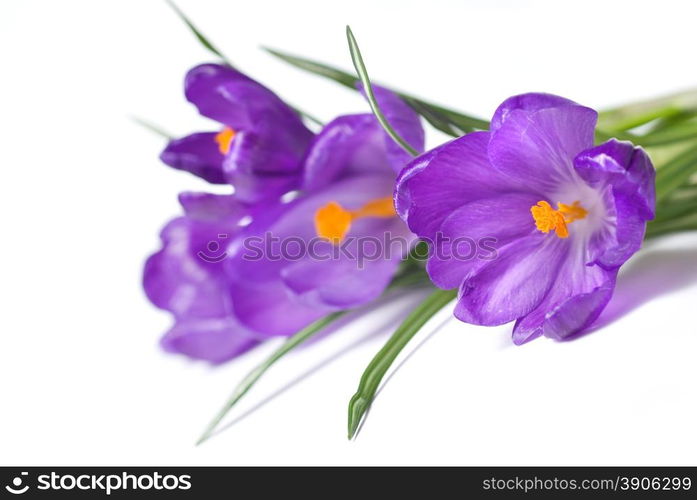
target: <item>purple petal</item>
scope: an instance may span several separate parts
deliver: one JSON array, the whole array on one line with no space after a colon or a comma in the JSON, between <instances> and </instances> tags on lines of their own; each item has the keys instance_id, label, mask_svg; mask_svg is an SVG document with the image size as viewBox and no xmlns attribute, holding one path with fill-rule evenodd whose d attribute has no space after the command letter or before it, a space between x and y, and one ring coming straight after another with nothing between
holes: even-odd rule
<instances>
[{"instance_id":1,"label":"purple petal","mask_svg":"<svg viewBox=\"0 0 697 500\"><path fill-rule=\"evenodd\" d=\"M290 262L281 270L281 276L285 284L306 303L347 309L366 304L378 298L388 286L404 256L408 251L414 238L408 231L402 221L396 218L390 219L364 219L354 222L346 240L340 245L341 253L330 242L322 242L315 246L315 255L294 262Z\"/></svg>"},{"instance_id":2,"label":"purple petal","mask_svg":"<svg viewBox=\"0 0 697 500\"><path fill-rule=\"evenodd\" d=\"M650 159L643 149L635 146L630 142L612 139L600 145L581 152L574 160L575 169L588 184L597 189L601 189L606 185L611 184L614 190L635 198L637 214L647 220L652 219L655 215L655 170Z\"/></svg>"},{"instance_id":3,"label":"purple petal","mask_svg":"<svg viewBox=\"0 0 697 500\"><path fill-rule=\"evenodd\" d=\"M298 116L270 90L238 71L230 67L216 64L204 64L192 68L187 74L185 80L185 94L187 99L198 108L200 114L230 127L234 130L256 130L258 118L281 118L298 126L303 126Z\"/></svg>"},{"instance_id":4,"label":"purple petal","mask_svg":"<svg viewBox=\"0 0 697 500\"><path fill-rule=\"evenodd\" d=\"M537 308L517 321L513 331L513 339L516 344L522 344L543 334L552 338L561 339L577 333L590 326L607 304L614 290L616 271L606 271L600 267L579 265L579 254L571 252L559 269L559 275L553 287Z\"/></svg>"},{"instance_id":5,"label":"purple petal","mask_svg":"<svg viewBox=\"0 0 697 500\"><path fill-rule=\"evenodd\" d=\"M512 111L519 110L531 113L542 109L553 108L569 105L577 105L576 103L565 98L550 94L542 93L528 93L514 96L507 99L498 107L493 116L490 125L490 131L494 132L500 128Z\"/></svg>"},{"instance_id":6,"label":"purple petal","mask_svg":"<svg viewBox=\"0 0 697 500\"><path fill-rule=\"evenodd\" d=\"M336 261L322 261L307 259L289 265L283 270L282 277L285 284L307 304L342 309L354 308L368 303L378 298L388 286L398 267L400 258L390 259L380 258L373 260L368 260L360 266L354 261L347 259Z\"/></svg>"},{"instance_id":7,"label":"purple petal","mask_svg":"<svg viewBox=\"0 0 697 500\"><path fill-rule=\"evenodd\" d=\"M503 324L526 315L538 306L553 285L561 262L565 256L568 242L554 236L536 234L512 242L500 249L497 258L466 278L460 287L459 298L455 311L455 317L468 323L491 326Z\"/></svg>"},{"instance_id":8,"label":"purple petal","mask_svg":"<svg viewBox=\"0 0 697 500\"><path fill-rule=\"evenodd\" d=\"M373 115L367 114L340 116L327 124L315 138L305 159L303 188L307 190L317 190L338 179L353 175L386 173L388 176L392 171L386 152L383 132Z\"/></svg>"},{"instance_id":9,"label":"purple petal","mask_svg":"<svg viewBox=\"0 0 697 500\"><path fill-rule=\"evenodd\" d=\"M179 197L187 215L171 221L162 231L162 248L146 261L143 279L143 286L148 297L155 305L172 313L175 318L175 325L162 340L163 347L168 351L181 353L196 359L203 359L215 363L223 362L244 352L257 344L259 336L239 323L233 314L230 292L230 283L224 268L228 245L241 230L240 221L247 216L248 208L229 195L216 195L204 193L182 193Z\"/></svg>"},{"instance_id":10,"label":"purple petal","mask_svg":"<svg viewBox=\"0 0 697 500\"><path fill-rule=\"evenodd\" d=\"M336 309L327 307L323 308L305 305L294 297L291 291L280 281L266 281L262 283L257 283L247 280L241 280L234 283L231 289L231 295L234 306L235 316L246 326L264 336L291 336L318 319L335 310Z\"/></svg>"},{"instance_id":11,"label":"purple petal","mask_svg":"<svg viewBox=\"0 0 697 500\"><path fill-rule=\"evenodd\" d=\"M446 218L432 244L432 252L427 264L428 274L435 285L444 289L458 288L466 276L487 264L489 260L495 258L495 252L516 239L534 234L535 228L534 222L530 214L530 207L535 205L538 200L536 196L523 193L511 193L472 202L463 205Z\"/></svg>"},{"instance_id":12,"label":"purple petal","mask_svg":"<svg viewBox=\"0 0 697 500\"><path fill-rule=\"evenodd\" d=\"M236 225L197 221L183 217L172 221L163 229L161 236L163 247L146 261L143 278L143 286L148 297L156 306L171 312L177 317L222 317L230 313L231 309L225 286L222 280L224 273L222 261L225 256L225 241L236 228Z\"/></svg>"},{"instance_id":13,"label":"purple petal","mask_svg":"<svg viewBox=\"0 0 697 500\"><path fill-rule=\"evenodd\" d=\"M264 307L282 311L287 314L299 305L312 311L318 308L323 312L363 304L379 296L388 284L413 237L399 218L365 217L353 222L343 245L338 247L317 237L314 225L315 211L330 202L336 202L348 210L354 210L373 200L389 196L393 185L391 176L372 176L351 177L282 206L273 220L261 222L255 221L248 227L247 235L263 237L250 246L251 238L234 246L240 251L231 256L228 273L246 286L259 285L260 292L237 292L249 295L233 302L238 316L255 330L264 328L261 322ZM300 321L295 321L292 328L272 330L276 334L286 334L291 330L295 331ZM402 238L393 242L388 253L385 248L385 236ZM275 290L273 298L264 296L263 289L267 284ZM301 320L308 315L302 312Z\"/></svg>"},{"instance_id":14,"label":"purple petal","mask_svg":"<svg viewBox=\"0 0 697 500\"><path fill-rule=\"evenodd\" d=\"M388 136L372 114L340 116L325 126L315 139L305 161L304 188L313 190L323 187L334 180L352 175L377 174L387 170L397 173L411 160L411 156ZM418 151L424 151L424 132L419 117L404 101L391 91L378 87L374 87L374 92L382 111L394 129L410 144Z\"/></svg>"},{"instance_id":15,"label":"purple petal","mask_svg":"<svg viewBox=\"0 0 697 500\"><path fill-rule=\"evenodd\" d=\"M214 221L219 220L226 220L226 222L231 224L237 222L250 215L252 210L251 207L241 202L234 195L215 194L200 192L183 192L179 194L178 199L183 208L186 215L194 219Z\"/></svg>"},{"instance_id":16,"label":"purple petal","mask_svg":"<svg viewBox=\"0 0 697 500\"><path fill-rule=\"evenodd\" d=\"M245 236L264 235L264 242L258 245L274 255L296 254L295 248L317 239L314 221L316 211L330 202L336 202L348 210L356 210L369 201L390 196L393 184L391 176L365 175L348 178L286 204L276 207L273 214L265 220L255 220L247 229ZM276 271L285 265L285 259L280 259L270 262L266 259L254 259L256 251L245 249L243 244L236 245L238 252L231 256L231 264L233 272L247 279L261 280L269 278L275 279L278 275ZM374 218L360 219L353 224L347 236L359 236L363 232L371 231L370 236L380 235L394 224L395 228L405 226L395 217L390 219Z\"/></svg>"},{"instance_id":17,"label":"purple petal","mask_svg":"<svg viewBox=\"0 0 697 500\"><path fill-rule=\"evenodd\" d=\"M179 321L167 332L161 340L162 347L168 352L181 353L191 358L204 360L216 364L225 362L246 352L260 343L257 337L251 332L229 317L222 318L190 319Z\"/></svg>"},{"instance_id":18,"label":"purple petal","mask_svg":"<svg viewBox=\"0 0 697 500\"><path fill-rule=\"evenodd\" d=\"M591 109L576 105L563 105L563 106L540 109L531 112L523 109L514 109L508 112L500 127L492 133L488 149L490 161L495 167L520 185L541 193L550 193L555 191L559 185L574 182L573 160L577 154L593 145L595 124L597 120L597 113Z\"/></svg>"},{"instance_id":19,"label":"purple petal","mask_svg":"<svg viewBox=\"0 0 697 500\"><path fill-rule=\"evenodd\" d=\"M207 64L192 69L186 77L185 92L188 99L197 106L201 114L218 121L233 129L236 133L223 165L226 181L234 185L238 197L247 203L275 198L299 186L302 161L313 135L303 124L298 114L276 96L273 92L242 74L226 66Z\"/></svg>"},{"instance_id":20,"label":"purple petal","mask_svg":"<svg viewBox=\"0 0 697 500\"><path fill-rule=\"evenodd\" d=\"M425 136L419 115L403 100L393 92L377 85L372 85L373 92L381 111L394 131L418 152L424 152ZM412 156L383 131L383 135L389 162L395 173L399 173L402 168L412 160ZM357 84L363 94L362 84Z\"/></svg>"},{"instance_id":21,"label":"purple petal","mask_svg":"<svg viewBox=\"0 0 697 500\"><path fill-rule=\"evenodd\" d=\"M655 207L655 171L646 153L640 148L635 148L630 142L621 142L613 139L599 146L584 151L577 156L574 163L577 172L590 186L599 191L611 187L612 196L609 202L615 214L615 226L612 238L607 238L597 256L595 262L608 269L618 268L640 248L642 244L647 220L653 219Z\"/></svg>"},{"instance_id":22,"label":"purple petal","mask_svg":"<svg viewBox=\"0 0 697 500\"><path fill-rule=\"evenodd\" d=\"M281 143L281 132L278 137L245 132L239 132L235 137L230 151L223 163L223 168L226 181L235 187L235 196L242 201L251 204L277 199L286 193L300 187L302 175L300 162L305 147L293 151Z\"/></svg>"},{"instance_id":23,"label":"purple petal","mask_svg":"<svg viewBox=\"0 0 697 500\"><path fill-rule=\"evenodd\" d=\"M395 204L400 217L408 223L410 229L420 237L433 239L446 217L465 203L515 190L508 178L490 165L487 154L487 148L490 136L488 132L475 132L449 142L414 159L400 174L395 191Z\"/></svg>"},{"instance_id":24,"label":"purple petal","mask_svg":"<svg viewBox=\"0 0 697 500\"><path fill-rule=\"evenodd\" d=\"M548 337L560 340L582 331L591 325L598 317L610 300L614 291L615 282L614 278L587 293L574 295L549 314L543 328L543 334Z\"/></svg>"},{"instance_id":25,"label":"purple petal","mask_svg":"<svg viewBox=\"0 0 697 500\"><path fill-rule=\"evenodd\" d=\"M251 124L245 106L231 105L227 95L223 90L226 84L237 82L244 84L255 84L249 77L228 66L213 64L202 64L191 69L186 75L184 83L185 95L188 101L194 104L202 115L229 126L237 130L248 128Z\"/></svg>"},{"instance_id":26,"label":"purple petal","mask_svg":"<svg viewBox=\"0 0 697 500\"><path fill-rule=\"evenodd\" d=\"M193 133L188 136L170 141L160 155L160 159L167 165L176 169L187 171L213 184L223 184L227 182L222 169L224 155L220 153L215 137L217 133L213 132Z\"/></svg>"}]
</instances>

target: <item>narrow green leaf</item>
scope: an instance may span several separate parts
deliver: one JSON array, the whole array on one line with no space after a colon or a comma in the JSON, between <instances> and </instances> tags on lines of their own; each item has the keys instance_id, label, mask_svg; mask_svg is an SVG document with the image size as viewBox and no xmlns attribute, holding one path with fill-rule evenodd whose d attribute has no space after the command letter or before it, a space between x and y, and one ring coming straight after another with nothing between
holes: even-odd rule
<instances>
[{"instance_id":1,"label":"narrow green leaf","mask_svg":"<svg viewBox=\"0 0 697 500\"><path fill-rule=\"evenodd\" d=\"M610 139L614 138L620 140L625 140L633 142L635 144L639 145L640 137L635 135L628 132L609 131L596 128L595 133L595 138L596 144L599 144L605 142Z\"/></svg>"},{"instance_id":2,"label":"narrow green leaf","mask_svg":"<svg viewBox=\"0 0 697 500\"><path fill-rule=\"evenodd\" d=\"M686 110L672 116L657 120L648 133L650 135L670 129L678 128L687 122L693 120L697 115L697 109L693 110Z\"/></svg>"},{"instance_id":3,"label":"narrow green leaf","mask_svg":"<svg viewBox=\"0 0 697 500\"><path fill-rule=\"evenodd\" d=\"M407 102L414 110L425 118L431 125L449 135L456 137L460 136L463 132L467 132L477 129L486 130L489 126L488 121L430 103L410 95L390 89ZM267 52L289 64L305 71L327 78L356 91L356 82L360 81L357 76L332 66L305 58L288 54L278 50L263 47Z\"/></svg>"},{"instance_id":4,"label":"narrow green leaf","mask_svg":"<svg viewBox=\"0 0 697 500\"><path fill-rule=\"evenodd\" d=\"M651 99L634 102L629 104L606 110L600 113L598 124L600 128L611 131L618 131L629 130L657 119L663 119L672 117L681 113L697 110L697 89L692 89L687 91Z\"/></svg>"},{"instance_id":5,"label":"narrow green leaf","mask_svg":"<svg viewBox=\"0 0 697 500\"><path fill-rule=\"evenodd\" d=\"M657 199L659 203L663 201L677 189L688 182L691 176L697 173L697 143L674 158L669 162L657 169L656 188Z\"/></svg>"},{"instance_id":6,"label":"narrow green leaf","mask_svg":"<svg viewBox=\"0 0 697 500\"><path fill-rule=\"evenodd\" d=\"M674 108L667 108L663 109L649 109L642 114L632 115L622 118L609 115L614 119L610 120L606 119L605 121L612 121L613 127L609 130L615 130L619 131L630 130L650 122L658 119L670 117L679 113L681 110Z\"/></svg>"},{"instance_id":7,"label":"narrow green leaf","mask_svg":"<svg viewBox=\"0 0 697 500\"><path fill-rule=\"evenodd\" d=\"M349 440L354 436L363 417L370 406L381 381L389 368L402 350L427 321L457 296L457 290L436 290L428 297L406 318L383 347L372 360L362 375L358 389L350 401L348 411L348 434Z\"/></svg>"},{"instance_id":8,"label":"narrow green leaf","mask_svg":"<svg viewBox=\"0 0 697 500\"><path fill-rule=\"evenodd\" d=\"M645 240L673 233L688 231L697 230L697 213L693 212L669 221L651 221L647 226Z\"/></svg>"},{"instance_id":9,"label":"narrow green leaf","mask_svg":"<svg viewBox=\"0 0 697 500\"><path fill-rule=\"evenodd\" d=\"M697 197L695 197L677 201L679 200L672 200L664 203L657 206L656 213L656 218L654 219L654 223L659 224L666 222L671 222L677 218L692 213L697 213Z\"/></svg>"},{"instance_id":10,"label":"narrow green leaf","mask_svg":"<svg viewBox=\"0 0 697 500\"><path fill-rule=\"evenodd\" d=\"M636 143L646 147L658 146L688 140L692 141L697 140L697 121L691 121L677 125L673 125L645 135L636 139Z\"/></svg>"},{"instance_id":11,"label":"narrow green leaf","mask_svg":"<svg viewBox=\"0 0 697 500\"><path fill-rule=\"evenodd\" d=\"M686 114L694 114L697 109L697 89L654 99L639 101L601 112L598 127L598 138L603 141L613 137L623 140L629 140L647 146L682 140L678 131L655 137L648 136L644 143L636 134L620 133L652 120L671 121ZM489 126L488 121L427 102L407 94L394 91L401 97L417 112L435 128L449 135L456 137L472 130L486 130ZM263 49L278 58L298 68L335 81L353 90L358 80L357 76L332 66L270 48ZM681 134L689 135L687 131Z\"/></svg>"},{"instance_id":12,"label":"narrow green leaf","mask_svg":"<svg viewBox=\"0 0 697 500\"><path fill-rule=\"evenodd\" d=\"M672 222L676 219L692 213L697 213L697 185L689 183L674 190L659 203L656 208L656 218L650 223L654 225L661 225L665 223Z\"/></svg>"},{"instance_id":13,"label":"narrow green leaf","mask_svg":"<svg viewBox=\"0 0 697 500\"><path fill-rule=\"evenodd\" d=\"M165 0L168 4L188 27L194 35L205 48L218 57L226 64L232 67L231 64L224 54L211 43L196 27L176 4L171 0Z\"/></svg>"},{"instance_id":14,"label":"narrow green leaf","mask_svg":"<svg viewBox=\"0 0 697 500\"><path fill-rule=\"evenodd\" d=\"M355 91L355 85L359 80L357 76L338 69L331 66L288 54L268 47L262 47L263 50L276 57L296 67L317 75L325 77L343 85Z\"/></svg>"},{"instance_id":15,"label":"narrow green leaf","mask_svg":"<svg viewBox=\"0 0 697 500\"><path fill-rule=\"evenodd\" d=\"M209 424L197 442L197 445L202 443L210 437L212 433L226 415L232 408L252 387L270 367L291 350L320 332L326 327L344 315L347 311L341 311L329 315L311 324L291 337L276 351L268 358L248 374L238 385L230 397L219 412Z\"/></svg>"},{"instance_id":16,"label":"narrow green leaf","mask_svg":"<svg viewBox=\"0 0 697 500\"><path fill-rule=\"evenodd\" d=\"M670 198L671 202L672 200L683 201L689 199L693 199L697 198L697 183L691 183L675 191Z\"/></svg>"},{"instance_id":17,"label":"narrow green leaf","mask_svg":"<svg viewBox=\"0 0 697 500\"><path fill-rule=\"evenodd\" d=\"M431 107L425 105L417 99L406 96L401 96L413 110L419 114L433 127L445 133L454 137L459 137L465 133L473 131L475 129L471 127L460 128L452 124L448 118Z\"/></svg>"},{"instance_id":18,"label":"narrow green leaf","mask_svg":"<svg viewBox=\"0 0 697 500\"><path fill-rule=\"evenodd\" d=\"M488 130L489 126L489 121L478 118L468 115L437 105L426 102L420 99L415 99L421 104L427 106L437 113L439 113L446 117L452 124L462 129L469 128L483 130Z\"/></svg>"},{"instance_id":19,"label":"narrow green leaf","mask_svg":"<svg viewBox=\"0 0 697 500\"><path fill-rule=\"evenodd\" d=\"M347 26L346 31L349 47L353 63L363 85L363 88L372 111L380 124L388 135L407 152L413 156L420 154L405 140L394 130L380 109L379 105L373 91L369 76L356 40L349 26Z\"/></svg>"},{"instance_id":20,"label":"narrow green leaf","mask_svg":"<svg viewBox=\"0 0 697 500\"><path fill-rule=\"evenodd\" d=\"M131 120L150 131L164 138L171 140L174 137L162 128L148 121L141 118L134 116L130 116Z\"/></svg>"},{"instance_id":21,"label":"narrow green leaf","mask_svg":"<svg viewBox=\"0 0 697 500\"><path fill-rule=\"evenodd\" d=\"M320 120L314 116L310 114L295 107L291 108L302 118L314 123L320 127L324 125L324 123Z\"/></svg>"},{"instance_id":22,"label":"narrow green leaf","mask_svg":"<svg viewBox=\"0 0 697 500\"><path fill-rule=\"evenodd\" d=\"M651 159L657 171L660 171L665 166L669 165L674 160L692 147L691 143L686 141L658 146L644 146L646 152Z\"/></svg>"},{"instance_id":23,"label":"narrow green leaf","mask_svg":"<svg viewBox=\"0 0 697 500\"><path fill-rule=\"evenodd\" d=\"M407 288L418 285L427 285L432 286L428 275L423 267L419 268L415 268L414 265L404 261L404 268L399 271L386 290L385 293L391 292L395 290Z\"/></svg>"},{"instance_id":24,"label":"narrow green leaf","mask_svg":"<svg viewBox=\"0 0 697 500\"><path fill-rule=\"evenodd\" d=\"M187 26L198 40L205 48L218 57L229 67L233 67L229 59L216 47L210 41L191 21L175 3L171 0L165 0L180 18ZM298 108L293 108L297 114L304 118L321 126L324 124L312 115Z\"/></svg>"}]
</instances>

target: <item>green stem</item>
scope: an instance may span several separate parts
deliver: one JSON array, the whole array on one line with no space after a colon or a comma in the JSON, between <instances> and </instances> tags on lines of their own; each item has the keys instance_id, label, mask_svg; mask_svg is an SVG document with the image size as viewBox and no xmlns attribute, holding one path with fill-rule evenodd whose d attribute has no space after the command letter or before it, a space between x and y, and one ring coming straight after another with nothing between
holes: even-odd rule
<instances>
[{"instance_id":1,"label":"green stem","mask_svg":"<svg viewBox=\"0 0 697 500\"><path fill-rule=\"evenodd\" d=\"M413 337L424 325L428 320L455 298L457 294L457 290L436 290L412 311L370 363L362 375L358 389L350 401L348 411L348 434L349 440L354 436L363 417L370 406L381 381L389 368L402 350Z\"/></svg>"}]
</instances>

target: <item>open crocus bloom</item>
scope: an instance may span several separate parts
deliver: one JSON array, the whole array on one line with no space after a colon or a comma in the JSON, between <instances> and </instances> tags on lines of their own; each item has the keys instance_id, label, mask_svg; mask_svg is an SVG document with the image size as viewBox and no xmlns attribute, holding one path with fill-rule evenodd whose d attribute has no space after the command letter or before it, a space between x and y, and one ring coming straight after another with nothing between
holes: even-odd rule
<instances>
[{"instance_id":1,"label":"open crocus bloom","mask_svg":"<svg viewBox=\"0 0 697 500\"><path fill-rule=\"evenodd\" d=\"M175 168L188 171L212 183L234 185L237 198L246 202L254 202L279 196L299 185L302 168L302 161L313 135L303 124L298 114L282 101L272 91L231 67L215 64L205 64L190 69L185 79L185 94L187 99L196 106L201 114L220 123L219 131L195 133L170 142L160 156L162 161Z\"/></svg>"},{"instance_id":2,"label":"open crocus bloom","mask_svg":"<svg viewBox=\"0 0 697 500\"><path fill-rule=\"evenodd\" d=\"M231 294L236 316L246 326L267 335L291 335L311 322L331 312L360 306L377 298L389 284L414 236L394 211L392 196L396 175L410 158L383 130L371 113L338 117L323 128L311 145L304 165L302 193L291 201L264 210L231 245L231 258L226 262L228 273L234 281ZM398 132L417 150L424 151L424 133L418 115L393 93L379 87L374 89L380 107ZM260 238L252 249L244 244L251 236Z\"/></svg>"},{"instance_id":3,"label":"open crocus bloom","mask_svg":"<svg viewBox=\"0 0 697 500\"><path fill-rule=\"evenodd\" d=\"M594 148L593 143L597 112L571 101L547 94L527 94L509 98L496 110L489 132L476 132L451 141L415 159L400 175L395 194L397 211L415 234L435 244L426 268L434 284L445 289L460 287L455 314L462 321L482 325L497 325L516 320L512 337L518 345L541 335L561 339L588 328L610 300L620 266L641 247L647 220L654 218L654 168L645 152L629 143L611 140ZM463 254L453 247L465 238L471 242L493 237L496 249L495 258L454 258Z\"/></svg>"}]
</instances>

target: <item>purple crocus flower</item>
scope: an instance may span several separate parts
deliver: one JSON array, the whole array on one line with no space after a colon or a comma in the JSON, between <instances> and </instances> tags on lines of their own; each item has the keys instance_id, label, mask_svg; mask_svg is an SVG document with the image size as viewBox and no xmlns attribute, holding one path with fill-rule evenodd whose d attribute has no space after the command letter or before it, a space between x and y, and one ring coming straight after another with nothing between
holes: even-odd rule
<instances>
[{"instance_id":1,"label":"purple crocus flower","mask_svg":"<svg viewBox=\"0 0 697 500\"><path fill-rule=\"evenodd\" d=\"M160 156L162 161L172 167L190 172L214 184L233 184L238 199L248 202L254 202L280 196L290 190L297 188L302 170L302 160L313 135L303 124L298 114L267 88L231 67L214 64L205 64L190 69L185 79L185 94L187 99L196 106L201 114L220 123L222 127L218 132L198 132L170 142Z\"/></svg>"},{"instance_id":2,"label":"purple crocus flower","mask_svg":"<svg viewBox=\"0 0 697 500\"><path fill-rule=\"evenodd\" d=\"M329 312L360 306L377 298L389 284L413 236L394 211L392 195L397 174L410 158L382 129L372 114L339 116L323 128L311 145L304 166L302 194L295 199L270 210L249 225L235 244L231 245L231 256L227 263L228 272L234 282L231 295L237 318L248 327L268 335L290 335ZM424 151L424 133L418 115L395 94L379 87L374 89L381 108L393 127L417 150ZM240 242L250 242L250 235L258 238L254 250Z\"/></svg>"},{"instance_id":3,"label":"purple crocus flower","mask_svg":"<svg viewBox=\"0 0 697 500\"><path fill-rule=\"evenodd\" d=\"M415 159L400 175L395 194L397 211L414 233L434 243L426 269L435 285L445 289L460 287L455 314L461 321L481 325L499 325L515 320L513 339L517 345L543 335L559 340L589 327L610 300L620 266L641 247L647 220L654 217L654 168L644 150L614 139L598 146L593 145L597 112L563 98L545 94L524 94L507 99L495 112L489 132L475 132L445 144ZM455 246L463 241L496 238L496 258L457 259L464 253Z\"/></svg>"},{"instance_id":4,"label":"purple crocus flower","mask_svg":"<svg viewBox=\"0 0 697 500\"><path fill-rule=\"evenodd\" d=\"M378 297L389 283L396 270L408 243L414 238L394 210L392 195L397 174L410 157L395 145L370 113L339 117L325 126L310 145L299 182L301 189L293 199L280 200L266 195L267 201L251 204L240 201L237 195L217 195L186 192L179 197L185 214L169 223L162 232L163 248L148 259L144 272L144 288L151 302L174 315L175 325L163 338L162 344L168 350L217 363L233 358L269 337L291 335L330 312L362 305ZM378 88L376 94L383 110L400 134L419 150L423 151L424 135L418 116L394 94ZM387 244L386 235L403 238Z\"/></svg>"}]
</instances>

